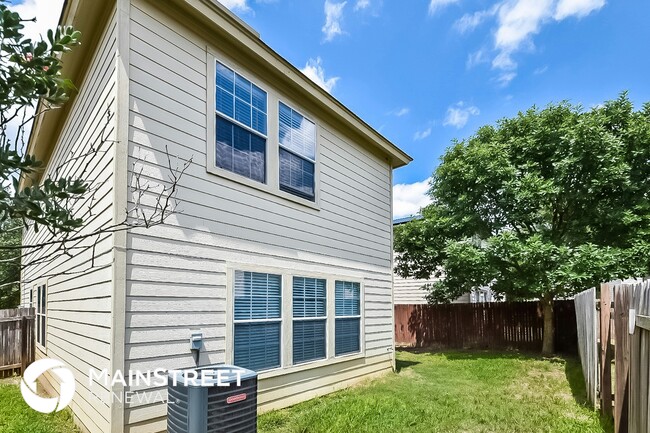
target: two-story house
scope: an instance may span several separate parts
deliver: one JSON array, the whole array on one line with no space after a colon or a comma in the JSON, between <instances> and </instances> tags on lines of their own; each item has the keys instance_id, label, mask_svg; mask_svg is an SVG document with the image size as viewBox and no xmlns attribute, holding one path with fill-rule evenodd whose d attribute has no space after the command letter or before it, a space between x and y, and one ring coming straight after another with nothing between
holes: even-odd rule
<instances>
[{"instance_id":1,"label":"two-story house","mask_svg":"<svg viewBox=\"0 0 650 433\"><path fill-rule=\"evenodd\" d=\"M166 422L165 387L124 387L120 382L89 385L88 370L148 372L158 368L179 369L216 363L234 363L259 372L259 410L278 408L328 393L394 368L392 270L392 170L410 162L409 157L265 44L257 33L214 0L66 0L60 24L76 26L83 34L83 44L64 56L64 75L74 81L80 91L61 109L48 111L35 122L28 151L47 163L42 177L55 172L73 177L84 169L99 191L77 206L86 219L81 234L122 221L130 205L152 206L153 197L136 193L130 180L135 172L152 185L168 183L168 154L181 165L192 160L177 186L178 212L156 227L110 232L80 241L71 253L37 262L23 273L23 304L37 307L37 356L62 360L76 377L76 392L70 408L85 432L157 432L166 430ZM202 347L196 359L187 341L194 332L203 333ZM26 230L25 243L47 241L47 231ZM42 383L48 392L57 393L57 376L45 373ZM46 257L47 247L28 258ZM138 394L124 399L124 391ZM102 151L91 151L101 142Z\"/></svg>"}]
</instances>

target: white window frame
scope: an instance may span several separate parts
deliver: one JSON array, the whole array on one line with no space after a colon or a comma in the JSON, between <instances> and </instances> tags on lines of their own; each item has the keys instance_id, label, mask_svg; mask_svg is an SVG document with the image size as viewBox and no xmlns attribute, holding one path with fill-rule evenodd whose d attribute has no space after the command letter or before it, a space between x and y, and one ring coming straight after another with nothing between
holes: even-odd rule
<instances>
[{"instance_id":1,"label":"white window frame","mask_svg":"<svg viewBox=\"0 0 650 433\"><path fill-rule=\"evenodd\" d=\"M316 121L301 110L296 108L293 104L288 102L281 98L278 98L278 115L277 119L278 133L278 160L279 162L279 153L281 149L289 153L307 161L314 165L314 177L313 181L314 197L313 202L316 200L317 190L316 174L318 149L318 125ZM293 150L286 147L280 143L279 130L280 120L279 115L280 103L288 107L288 108L302 116L305 119L314 125L314 159L299 154ZM308 199L291 192L280 190L281 186L279 182L280 176L280 164L278 163L278 187L281 192L288 193L304 200L313 201L310 199Z\"/></svg>"},{"instance_id":2,"label":"white window frame","mask_svg":"<svg viewBox=\"0 0 650 433\"><path fill-rule=\"evenodd\" d=\"M269 181L269 137L269 93L265 86L259 84L245 73L225 62L215 58L214 63L213 86L215 97L214 103L212 106L212 112L214 128L213 140L212 141L215 148L212 163L215 169L239 178L246 179L247 181L266 185ZM250 133L262 138L265 140L264 182L260 182L251 178L217 166L216 161L216 122L217 116L245 130ZM235 76L235 92L236 90L236 76L238 75L250 82L266 93L266 134L263 134L255 129L244 124L232 117L218 111L216 105L216 87L217 72L216 63L220 63L234 72ZM233 102L233 117L236 107L235 101ZM233 93L234 101L239 98ZM253 107L251 102L251 120Z\"/></svg>"},{"instance_id":3,"label":"white window frame","mask_svg":"<svg viewBox=\"0 0 650 433\"><path fill-rule=\"evenodd\" d=\"M47 282L43 281L35 285L33 289L36 293L35 324L35 343L38 348L45 352L47 345L47 328L48 316L47 312L48 308L48 286ZM42 306L40 292L41 290L44 297L44 301ZM43 342L40 341L42 327L44 327L43 332Z\"/></svg>"},{"instance_id":4,"label":"white window frame","mask_svg":"<svg viewBox=\"0 0 650 433\"><path fill-rule=\"evenodd\" d=\"M335 286L336 281L347 283L355 283L359 284L359 315L339 316L338 317L334 311L334 325L337 319L359 319L359 327L360 325L359 334L359 351L336 355L335 343L336 339L335 333L333 338L334 342L334 346L333 353L335 358L345 358L358 355L360 353L364 353L364 331L363 333L364 325L363 321L364 311L364 288L362 283L358 281L349 279L337 279L333 282ZM334 307L336 304L336 298L333 299ZM333 297L336 297L335 292ZM335 331L335 325L334 327L334 333Z\"/></svg>"},{"instance_id":5,"label":"white window frame","mask_svg":"<svg viewBox=\"0 0 650 433\"><path fill-rule=\"evenodd\" d=\"M235 271L247 271L282 275L281 352L281 363L280 367L259 372L258 379L265 379L283 375L365 358L366 354L365 329L365 284L363 279L355 276L330 273L296 271L282 267L252 264L248 262L235 262L227 261L226 266L226 316L225 337L226 341L225 360L227 364L234 364L234 293ZM327 316L326 321L326 348L327 358L309 361L293 365L293 289L292 282L294 276L321 279L326 279ZM358 352L335 356L335 281L342 281L360 283L360 351Z\"/></svg>"},{"instance_id":6,"label":"white window frame","mask_svg":"<svg viewBox=\"0 0 650 433\"><path fill-rule=\"evenodd\" d=\"M292 319L291 326L291 335L292 355L291 359L292 365L301 365L308 364L329 359L330 352L328 343L330 339L328 325L328 316L330 299L329 299L327 287L328 287L328 282L327 278L299 275L291 275L291 291L292 303L293 301L293 278L302 278L320 280L325 280L325 299L326 303L325 308L325 316L307 317L293 317L293 304L292 306L291 315ZM295 364L293 360L293 323L297 321L325 321L325 357L321 358L297 362Z\"/></svg>"},{"instance_id":7,"label":"white window frame","mask_svg":"<svg viewBox=\"0 0 650 433\"><path fill-rule=\"evenodd\" d=\"M236 324L273 323L280 322L280 332L279 351L280 361L278 367L273 367L268 369L260 370L260 372L266 372L281 369L283 365L283 353L284 335L283 331L284 305L284 286L285 282L282 273L276 272L271 272L256 270L242 269L238 267L232 269L232 272L230 296L232 300L232 307L230 308L232 321L232 355L230 364L234 363L235 356L234 351L234 329ZM255 319L235 320L234 286L235 280L234 276L236 271L245 272L252 272L277 275L280 276L280 318L262 319Z\"/></svg>"},{"instance_id":8,"label":"white window frame","mask_svg":"<svg viewBox=\"0 0 650 433\"><path fill-rule=\"evenodd\" d=\"M284 95L280 95L270 83L254 73L252 67L247 68L234 61L220 49L209 45L206 51L207 78L206 85L206 111L207 115L206 140L206 171L226 181L226 185L240 189L240 184L249 189L245 192L258 197L265 197L257 192L262 192L283 199L282 204L301 210L308 208L320 212L320 173L321 169L319 148L320 126L316 118L299 104ZM216 65L217 61L226 66L267 92L267 118L266 151L266 183L259 182L218 167L216 163ZM314 123L316 128L316 155L314 171L314 201L310 200L279 189L279 102L281 101Z\"/></svg>"}]
</instances>

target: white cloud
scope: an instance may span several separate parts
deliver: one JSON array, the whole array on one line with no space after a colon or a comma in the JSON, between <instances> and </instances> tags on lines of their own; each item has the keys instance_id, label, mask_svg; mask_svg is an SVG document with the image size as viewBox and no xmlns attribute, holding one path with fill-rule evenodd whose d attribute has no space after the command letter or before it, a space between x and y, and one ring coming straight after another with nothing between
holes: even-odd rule
<instances>
[{"instance_id":1,"label":"white cloud","mask_svg":"<svg viewBox=\"0 0 650 433\"><path fill-rule=\"evenodd\" d=\"M504 70L512 70L517 68L517 64L512 58L511 53L506 51L502 51L493 59L492 63L492 67L497 69Z\"/></svg>"},{"instance_id":2,"label":"white cloud","mask_svg":"<svg viewBox=\"0 0 650 433\"><path fill-rule=\"evenodd\" d=\"M431 199L427 194L430 179L426 179L422 181L409 184L396 184L393 188L393 218L399 218L413 215L419 213L421 209L431 203Z\"/></svg>"},{"instance_id":3,"label":"white cloud","mask_svg":"<svg viewBox=\"0 0 650 433\"><path fill-rule=\"evenodd\" d=\"M357 0L357 1L354 8L355 11L367 9L370 5L370 0Z\"/></svg>"},{"instance_id":4,"label":"white cloud","mask_svg":"<svg viewBox=\"0 0 650 433\"><path fill-rule=\"evenodd\" d=\"M601 8L605 5L605 0L560 0L557 5L554 15L555 20L561 20L570 16L583 17Z\"/></svg>"},{"instance_id":5,"label":"white cloud","mask_svg":"<svg viewBox=\"0 0 650 433\"><path fill-rule=\"evenodd\" d=\"M497 82L500 86L505 87L517 76L517 73L512 71L507 71L499 74L499 75L496 79Z\"/></svg>"},{"instance_id":6,"label":"white cloud","mask_svg":"<svg viewBox=\"0 0 650 433\"><path fill-rule=\"evenodd\" d=\"M470 69L474 67L479 64L489 62L489 59L484 49L481 49L473 53L470 53L466 61L466 69Z\"/></svg>"},{"instance_id":7,"label":"white cloud","mask_svg":"<svg viewBox=\"0 0 650 433\"><path fill-rule=\"evenodd\" d=\"M326 78L325 72L322 66L322 60L319 56L316 59L310 58L307 62L304 68L300 71L317 84L328 92L332 93L331 92L340 78L341 77L332 77Z\"/></svg>"},{"instance_id":8,"label":"white cloud","mask_svg":"<svg viewBox=\"0 0 650 433\"><path fill-rule=\"evenodd\" d=\"M473 14L465 14L459 19L454 23L454 28L461 33L469 32L469 31L473 30L487 19L495 15L498 9L497 7L492 7L491 9L474 12Z\"/></svg>"},{"instance_id":9,"label":"white cloud","mask_svg":"<svg viewBox=\"0 0 650 433\"><path fill-rule=\"evenodd\" d=\"M458 2L460 0L430 0L428 11L429 15L433 15L439 10L447 6Z\"/></svg>"},{"instance_id":10,"label":"white cloud","mask_svg":"<svg viewBox=\"0 0 650 433\"><path fill-rule=\"evenodd\" d=\"M414 135L414 141L419 141L424 139L430 136L432 132L432 128L431 127L427 127L426 129L420 131L416 131Z\"/></svg>"},{"instance_id":11,"label":"white cloud","mask_svg":"<svg viewBox=\"0 0 650 433\"><path fill-rule=\"evenodd\" d=\"M495 47L503 53L509 53L515 51L525 42L529 42L529 37L539 32L543 21L551 16L554 0L513 0L504 2L499 8L498 19L498 28L495 34Z\"/></svg>"},{"instance_id":12,"label":"white cloud","mask_svg":"<svg viewBox=\"0 0 650 433\"><path fill-rule=\"evenodd\" d=\"M533 71L533 72L535 75L539 75L543 74L548 71L548 65L547 65L538 68Z\"/></svg>"},{"instance_id":13,"label":"white cloud","mask_svg":"<svg viewBox=\"0 0 650 433\"><path fill-rule=\"evenodd\" d=\"M235 11L246 12L250 10L250 8L247 3L247 0L218 0L218 1L231 11Z\"/></svg>"},{"instance_id":14,"label":"white cloud","mask_svg":"<svg viewBox=\"0 0 650 433\"><path fill-rule=\"evenodd\" d=\"M325 36L325 41L330 41L338 35L342 35L343 33L341 26L341 22L343 15L343 10L347 2L347 1L339 3L331 2L330 0L326 0L324 6L326 20L322 30Z\"/></svg>"},{"instance_id":15,"label":"white cloud","mask_svg":"<svg viewBox=\"0 0 650 433\"><path fill-rule=\"evenodd\" d=\"M481 113L476 106L467 106L463 101L459 101L459 102L452 106L448 108L446 117L443 123L444 126L451 126L455 127L459 129L466 125L468 121L470 116L475 116Z\"/></svg>"},{"instance_id":16,"label":"white cloud","mask_svg":"<svg viewBox=\"0 0 650 433\"><path fill-rule=\"evenodd\" d=\"M402 117L410 113L410 108L408 107L404 107L390 111L389 114L393 115L397 117Z\"/></svg>"},{"instance_id":17,"label":"white cloud","mask_svg":"<svg viewBox=\"0 0 650 433\"><path fill-rule=\"evenodd\" d=\"M24 35L34 40L39 40L41 34L45 40L45 34L48 29L53 29L57 26L61 13L63 4L63 0L26 0L19 4L10 5L10 8L20 14L21 18L26 19L36 18L36 22L24 22L25 27L23 30Z\"/></svg>"},{"instance_id":18,"label":"white cloud","mask_svg":"<svg viewBox=\"0 0 650 433\"><path fill-rule=\"evenodd\" d=\"M492 64L493 68L503 71L513 71L517 68L517 64L512 55L523 48L533 48L534 44L532 38L535 34L539 33L544 25L553 20L560 21L569 17L583 17L594 11L598 10L605 5L605 0L505 0L498 5L497 24L497 29L494 36L494 46L497 52ZM496 80L506 85L514 78L515 73L504 73Z\"/></svg>"}]
</instances>

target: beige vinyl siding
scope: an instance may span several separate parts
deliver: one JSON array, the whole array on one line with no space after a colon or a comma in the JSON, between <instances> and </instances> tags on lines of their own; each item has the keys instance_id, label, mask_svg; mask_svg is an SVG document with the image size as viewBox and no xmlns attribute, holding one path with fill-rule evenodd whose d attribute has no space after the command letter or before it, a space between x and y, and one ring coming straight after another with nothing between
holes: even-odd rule
<instances>
[{"instance_id":1,"label":"beige vinyl siding","mask_svg":"<svg viewBox=\"0 0 650 433\"><path fill-rule=\"evenodd\" d=\"M318 143L320 175L317 209L206 172L207 158L208 123L213 121L214 109L206 104L209 65L208 47L220 46L219 41L206 41L146 1L134 1L131 8L130 98L129 167L134 163L153 184L167 178L166 145L175 164L193 159L178 188L178 211L164 225L128 234L126 337L126 369L185 368L196 365L189 350L190 330L203 330L204 340L200 364L225 362L233 344L227 340L227 322L233 319L227 307L227 274L241 267L259 266L313 275L341 276L364 282L363 328L365 356L318 368L294 369L288 374L261 379L259 400L261 411L279 407L341 388L360 379L391 370L392 362L392 311L390 166L385 160L343 136L312 113L318 124ZM166 426L166 405L138 400L126 405L125 421L127 432L163 431ZM243 71L267 91L277 91L273 85ZM277 152L276 137L269 135L266 152ZM151 388L148 395L166 396L166 389ZM156 198L149 195L143 201L151 206ZM237 63L236 57L223 60Z\"/></svg>"},{"instance_id":2,"label":"beige vinyl siding","mask_svg":"<svg viewBox=\"0 0 650 433\"><path fill-rule=\"evenodd\" d=\"M91 368L99 370L110 367L111 345L112 235L105 234L78 242L72 251L72 257L53 252L53 247L42 248L27 257L26 262L49 257L23 271L23 305L29 304L29 291L38 283L47 282L47 318L46 351L37 350L37 358L47 357L61 360L70 367L77 381L76 394L70 406L77 420L85 430L93 433L110 431L109 391L100 384L89 389L87 382L88 372ZM55 170L61 166L60 176L84 176L98 192L75 206L75 215L84 217L85 225L80 234L86 234L113 223L112 198L114 180L112 174L115 132L116 68L116 20L114 10L110 16L82 83L75 83L80 90L72 102L70 112L44 175L55 175ZM26 245L52 240L47 230L36 231L29 229L23 234ZM60 389L54 377L46 373L42 384L51 394ZM103 137L107 139L98 152L92 153L90 149L99 147ZM90 153L90 155L75 160L73 158Z\"/></svg>"},{"instance_id":3,"label":"beige vinyl siding","mask_svg":"<svg viewBox=\"0 0 650 433\"><path fill-rule=\"evenodd\" d=\"M427 284L431 284L435 282L435 279L429 280L409 278L403 278L395 274L394 279L394 302L396 305L405 304L427 304L426 295L427 293L423 286ZM470 303L470 295L468 292L457 299L452 303Z\"/></svg>"}]
</instances>

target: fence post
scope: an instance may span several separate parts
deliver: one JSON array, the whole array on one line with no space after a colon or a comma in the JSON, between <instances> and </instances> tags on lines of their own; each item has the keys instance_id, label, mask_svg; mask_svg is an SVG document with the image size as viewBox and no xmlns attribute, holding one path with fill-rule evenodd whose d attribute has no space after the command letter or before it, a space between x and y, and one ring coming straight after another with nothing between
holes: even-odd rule
<instances>
[{"instance_id":1,"label":"fence post","mask_svg":"<svg viewBox=\"0 0 650 433\"><path fill-rule=\"evenodd\" d=\"M28 365L28 343L29 345L28 336L28 328L29 322L26 316L21 316L21 339L20 343L21 351L20 359L21 357L21 375L23 375Z\"/></svg>"}]
</instances>

